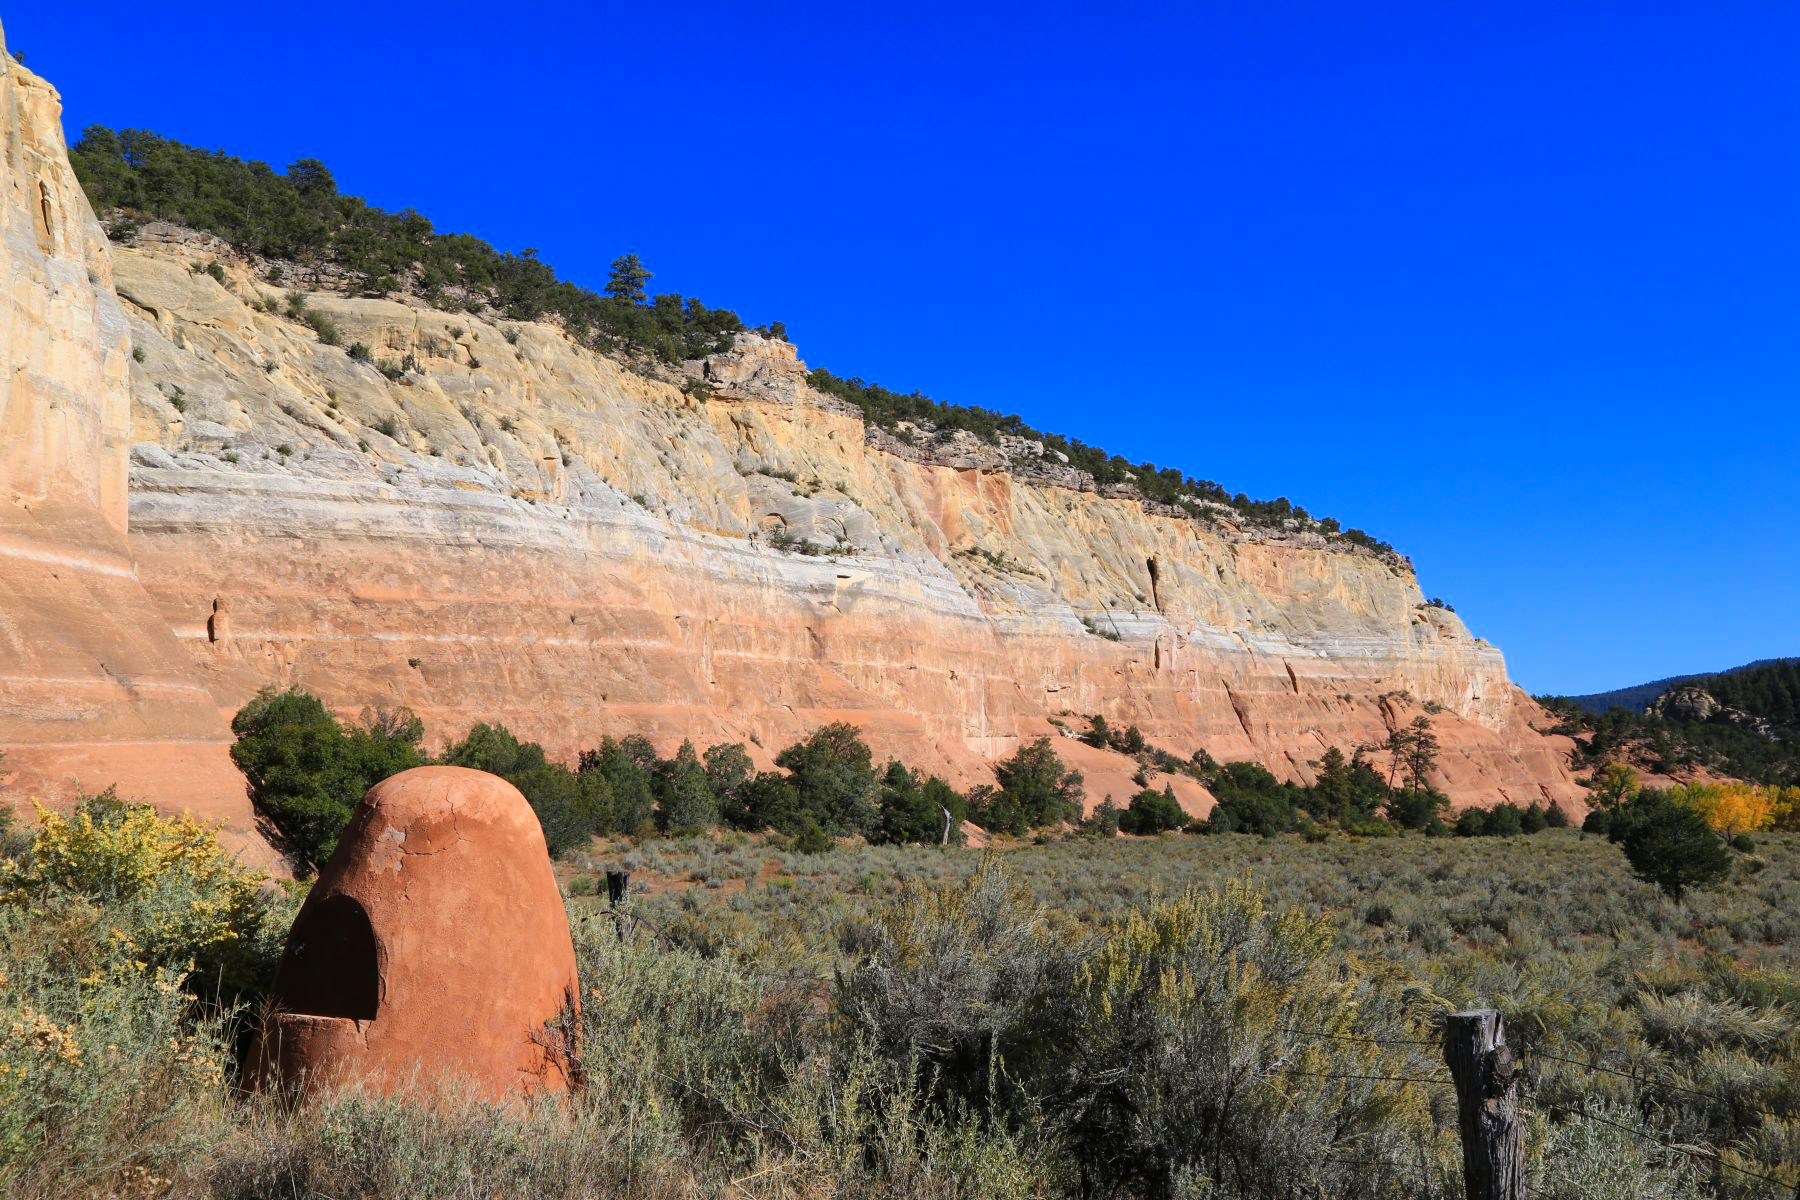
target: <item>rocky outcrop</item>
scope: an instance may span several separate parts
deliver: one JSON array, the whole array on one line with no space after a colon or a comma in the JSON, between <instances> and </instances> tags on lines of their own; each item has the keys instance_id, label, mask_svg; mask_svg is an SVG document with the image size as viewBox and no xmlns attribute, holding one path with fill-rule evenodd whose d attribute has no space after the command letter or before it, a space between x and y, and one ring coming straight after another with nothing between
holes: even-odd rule
<instances>
[{"instance_id":1,"label":"rocky outcrop","mask_svg":"<svg viewBox=\"0 0 1800 1200\"><path fill-rule=\"evenodd\" d=\"M825 720L854 720L876 746L967 783L1058 714L1101 713L1175 752L1257 760L1300 779L1323 750L1380 741L1394 724L1429 711L1444 746L1440 782L1461 802L1577 800L1564 744L1535 734L1542 713L1507 679L1501 654L1422 597L1406 561L1309 534L1273 533L1177 517L1127 495L1087 489L1062 463L1019 466L1030 450L935 438L928 447L867 430L854 410L811 389L792 345L746 334L734 350L656 381L576 345L556 327L435 311L415 301L306 294L303 321L284 290L294 284L177 230L153 227L115 255L119 290L143 361L132 369L131 539L145 583L218 706L230 711L267 683L305 685L342 711L407 704L438 738L495 719L567 756L606 733L643 732L662 742L744 740L769 752Z\"/></svg>"},{"instance_id":2,"label":"rocky outcrop","mask_svg":"<svg viewBox=\"0 0 1800 1200\"><path fill-rule=\"evenodd\" d=\"M1766 718L1757 716L1743 710L1726 706L1703 687L1691 683L1670 688L1655 699L1646 710L1649 715L1683 723L1712 721L1717 720L1740 726L1764 737L1774 736L1777 731L1775 724Z\"/></svg>"},{"instance_id":3,"label":"rocky outcrop","mask_svg":"<svg viewBox=\"0 0 1800 1200\"><path fill-rule=\"evenodd\" d=\"M0 358L7 372L0 384L0 752L0 789L15 806L36 797L53 803L115 783L126 796L149 796L228 824L227 839L266 860L267 848L256 838L243 782L227 756L230 734L211 694L139 581L126 539L127 460L130 425L128 330L113 290L106 241L67 162L56 91L8 56L0 46Z\"/></svg>"},{"instance_id":4,"label":"rocky outcrop","mask_svg":"<svg viewBox=\"0 0 1800 1200\"><path fill-rule=\"evenodd\" d=\"M1707 721L1720 712L1723 706L1705 689L1696 685L1683 685L1672 688L1658 696L1648 707L1647 712L1651 715L1684 722Z\"/></svg>"}]
</instances>

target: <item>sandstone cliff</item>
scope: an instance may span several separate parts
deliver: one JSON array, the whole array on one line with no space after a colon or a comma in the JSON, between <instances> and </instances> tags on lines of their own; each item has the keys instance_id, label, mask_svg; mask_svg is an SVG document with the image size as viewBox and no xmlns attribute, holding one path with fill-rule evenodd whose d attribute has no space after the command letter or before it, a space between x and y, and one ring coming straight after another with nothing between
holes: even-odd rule
<instances>
[{"instance_id":1,"label":"sandstone cliff","mask_svg":"<svg viewBox=\"0 0 1800 1200\"><path fill-rule=\"evenodd\" d=\"M854 720L877 748L968 782L1057 714L1103 713L1171 750L1258 761L1301 779L1324 748L1379 741L1393 724L1429 708L1444 745L1440 783L1461 803L1578 799L1563 744L1532 732L1542 713L1507 679L1501 654L1423 598L1404 560L1322 540L1202 524L1041 471L1014 470L975 447L922 451L865 428L857 414L810 388L792 346L746 334L735 350L658 382L577 346L558 329L313 290L305 302L341 335L335 347L288 313L287 287L320 285L290 265L282 283L205 236L157 225L114 254L118 288L142 363L131 368L131 540L143 581L220 710L231 711L266 683L304 685L341 710L407 704L439 739L495 719L565 755L609 732L752 742L771 751L824 720ZM1129 770L1099 771L1092 795L1130 790Z\"/></svg>"},{"instance_id":2,"label":"sandstone cliff","mask_svg":"<svg viewBox=\"0 0 1800 1200\"><path fill-rule=\"evenodd\" d=\"M127 325L114 294L105 239L67 162L56 91L8 57L0 40L0 345L6 370L0 393L0 748L5 791L17 802L36 796L55 803L117 782L123 793L171 801L232 826L229 835L259 858L267 849L255 836L242 780L227 757L230 734L213 698L139 582L126 541L127 446L130 428Z\"/></svg>"}]
</instances>

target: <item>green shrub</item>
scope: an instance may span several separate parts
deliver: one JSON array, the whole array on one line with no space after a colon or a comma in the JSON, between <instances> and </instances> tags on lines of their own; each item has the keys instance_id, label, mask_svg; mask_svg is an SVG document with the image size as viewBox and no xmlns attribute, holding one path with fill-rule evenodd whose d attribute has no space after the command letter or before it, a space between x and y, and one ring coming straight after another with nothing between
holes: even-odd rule
<instances>
[{"instance_id":1,"label":"green shrub","mask_svg":"<svg viewBox=\"0 0 1800 1200\"><path fill-rule=\"evenodd\" d=\"M1231 831L1269 836L1289 831L1295 827L1294 788L1281 782L1265 768L1256 763L1226 763L1212 777L1211 786L1217 802L1209 821L1217 832Z\"/></svg>"},{"instance_id":2,"label":"green shrub","mask_svg":"<svg viewBox=\"0 0 1800 1200\"><path fill-rule=\"evenodd\" d=\"M1187 819L1170 789L1166 787L1160 792L1149 789L1142 790L1133 797L1126 811L1119 816L1118 827L1125 832L1138 835L1154 835L1181 828L1187 823Z\"/></svg>"},{"instance_id":3,"label":"green shrub","mask_svg":"<svg viewBox=\"0 0 1800 1200\"><path fill-rule=\"evenodd\" d=\"M1731 857L1726 844L1698 811L1669 799L1664 793L1647 790L1613 814L1608 833L1609 839L1619 844L1638 879L1654 884L1678 903L1690 889L1717 887L1731 871Z\"/></svg>"},{"instance_id":4,"label":"green shrub","mask_svg":"<svg viewBox=\"0 0 1800 1200\"><path fill-rule=\"evenodd\" d=\"M1101 749L1110 749L1112 744L1112 732L1108 723L1102 715L1095 714L1088 716L1089 730L1080 738L1088 745Z\"/></svg>"},{"instance_id":5,"label":"green shrub","mask_svg":"<svg viewBox=\"0 0 1800 1200\"><path fill-rule=\"evenodd\" d=\"M1020 835L1038 829L1081 819L1084 794L1082 775L1065 767L1047 735L1025 744L994 768L999 788L978 787L968 795L969 818L986 830Z\"/></svg>"},{"instance_id":6,"label":"green shrub","mask_svg":"<svg viewBox=\"0 0 1800 1200\"><path fill-rule=\"evenodd\" d=\"M789 778L803 811L831 836L867 834L875 826L877 781L870 751L855 727L844 722L819 727L803 741L783 749L776 757L776 764L789 772Z\"/></svg>"},{"instance_id":7,"label":"green shrub","mask_svg":"<svg viewBox=\"0 0 1800 1200\"><path fill-rule=\"evenodd\" d=\"M336 346L340 344L341 338L340 332L334 322L325 313L312 309L304 314L305 323L312 328L321 343L328 346Z\"/></svg>"},{"instance_id":8,"label":"green shrub","mask_svg":"<svg viewBox=\"0 0 1800 1200\"><path fill-rule=\"evenodd\" d=\"M1383 812L1391 822L1405 829L1424 830L1441 821L1442 815L1450 807L1448 797L1433 789L1400 789L1389 794L1383 802Z\"/></svg>"},{"instance_id":9,"label":"green shrub","mask_svg":"<svg viewBox=\"0 0 1800 1200\"><path fill-rule=\"evenodd\" d=\"M962 825L966 810L964 798L942 779L934 776L921 780L917 774L898 761L890 761L882 775L877 804L878 816L868 839L875 844L909 844L936 845L947 836L948 844L959 845L965 840Z\"/></svg>"},{"instance_id":10,"label":"green shrub","mask_svg":"<svg viewBox=\"0 0 1800 1200\"><path fill-rule=\"evenodd\" d=\"M249 780L253 800L302 863L317 867L330 856L355 804L374 783L427 761L419 746L424 727L408 710L365 710L363 722L344 729L316 698L301 691L266 688L234 717L232 757Z\"/></svg>"},{"instance_id":11,"label":"green shrub","mask_svg":"<svg viewBox=\"0 0 1800 1200\"><path fill-rule=\"evenodd\" d=\"M1082 822L1080 827L1083 833L1093 837L1108 838L1115 837L1121 828L1122 814L1114 802L1112 797L1109 793Z\"/></svg>"},{"instance_id":12,"label":"green shrub","mask_svg":"<svg viewBox=\"0 0 1800 1200\"><path fill-rule=\"evenodd\" d=\"M1494 836L1516 836L1524 832L1524 814L1517 806L1507 802L1502 802L1489 811L1487 832Z\"/></svg>"},{"instance_id":13,"label":"green shrub","mask_svg":"<svg viewBox=\"0 0 1800 1200\"><path fill-rule=\"evenodd\" d=\"M836 846L831 836L813 815L807 814L801 818L799 828L793 842L794 849L802 854L817 855L831 850Z\"/></svg>"},{"instance_id":14,"label":"green shrub","mask_svg":"<svg viewBox=\"0 0 1800 1200\"><path fill-rule=\"evenodd\" d=\"M1453 826L1454 833L1459 837L1486 836L1493 832L1490 813L1479 808L1471 807L1460 811Z\"/></svg>"},{"instance_id":15,"label":"green shrub","mask_svg":"<svg viewBox=\"0 0 1800 1200\"><path fill-rule=\"evenodd\" d=\"M676 835L692 835L711 829L718 821L718 803L709 777L691 740L684 740L674 758L658 764L655 780L655 822L661 832Z\"/></svg>"},{"instance_id":16,"label":"green shrub","mask_svg":"<svg viewBox=\"0 0 1800 1200\"><path fill-rule=\"evenodd\" d=\"M657 757L651 744L641 737L629 737L621 741L606 736L597 750L583 751L579 759L579 773L584 777L593 775L604 783L608 797L608 810L599 825L601 831L634 834L644 833L653 827L655 805L654 772Z\"/></svg>"},{"instance_id":17,"label":"green shrub","mask_svg":"<svg viewBox=\"0 0 1800 1200\"><path fill-rule=\"evenodd\" d=\"M742 743L720 743L709 747L703 756L705 772L717 805L720 822L734 829L758 829L767 827L753 823L749 801L749 785L755 774L754 765Z\"/></svg>"}]
</instances>

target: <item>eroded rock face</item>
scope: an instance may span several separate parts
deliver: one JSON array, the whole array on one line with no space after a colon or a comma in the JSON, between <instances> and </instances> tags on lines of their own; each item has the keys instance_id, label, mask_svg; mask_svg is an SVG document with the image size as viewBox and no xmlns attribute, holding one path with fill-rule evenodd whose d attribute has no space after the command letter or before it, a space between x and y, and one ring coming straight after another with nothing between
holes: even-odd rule
<instances>
[{"instance_id":1,"label":"eroded rock face","mask_svg":"<svg viewBox=\"0 0 1800 1200\"><path fill-rule=\"evenodd\" d=\"M70 168L61 132L59 96L48 84L9 58L0 42L0 399L0 750L5 753L3 802L66 801L78 792L118 784L120 792L227 823L226 840L259 862L272 860L255 831L241 778L228 758L229 732L205 686L139 582L125 537L129 410L127 325L113 292L106 241Z\"/></svg>"},{"instance_id":2,"label":"eroded rock face","mask_svg":"<svg viewBox=\"0 0 1800 1200\"><path fill-rule=\"evenodd\" d=\"M1705 689L1694 685L1683 685L1669 689L1657 697L1647 709L1650 714L1680 721L1704 721L1710 719L1724 707Z\"/></svg>"},{"instance_id":3,"label":"eroded rock face","mask_svg":"<svg viewBox=\"0 0 1800 1200\"><path fill-rule=\"evenodd\" d=\"M283 313L285 289L309 282L295 270L276 286L227 254L171 231L148 230L139 247L116 250L118 286L145 362L133 370L132 538L146 582L222 709L233 710L266 683L304 685L347 714L372 704L412 706L440 739L493 719L567 757L607 733L643 732L661 743L749 740L772 750L828 720L855 721L877 749L970 784L1057 713L1100 713L1175 752L1260 761L1287 778L1305 778L1323 750L1381 741L1393 724L1429 709L1444 749L1438 781L1461 803L1577 801L1566 745L1530 729L1543 715L1507 678L1501 653L1424 600L1406 562L1303 534L1261 532L1176 518L1129 497L1086 490L1063 464L1005 468L981 446L903 446L809 386L793 347L745 335L734 351L686 372L699 385L647 380L543 324L495 322L398 301L310 295L342 336L335 348ZM223 286L198 270L218 257L227 270ZM345 353L360 341L372 363Z\"/></svg>"},{"instance_id":4,"label":"eroded rock face","mask_svg":"<svg viewBox=\"0 0 1800 1200\"><path fill-rule=\"evenodd\" d=\"M273 1009L251 1054L264 1084L302 1095L353 1083L379 1093L450 1086L490 1099L566 1089L573 1082L579 990L571 935L539 825L525 798L507 782L482 772L453 767L423 767L394 776L368 791L296 918L272 990Z\"/></svg>"}]
</instances>

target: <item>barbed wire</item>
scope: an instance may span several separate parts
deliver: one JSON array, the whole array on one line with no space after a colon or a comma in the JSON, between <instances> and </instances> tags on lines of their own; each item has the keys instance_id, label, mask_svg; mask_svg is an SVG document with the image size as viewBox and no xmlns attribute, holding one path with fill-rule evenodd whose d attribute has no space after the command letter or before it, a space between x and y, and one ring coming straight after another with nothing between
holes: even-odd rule
<instances>
[{"instance_id":1,"label":"barbed wire","mask_svg":"<svg viewBox=\"0 0 1800 1200\"><path fill-rule=\"evenodd\" d=\"M1522 1050L1525 1058L1540 1058L1592 1071L1614 1075L1645 1087L1659 1088L1699 1097L1727 1107L1737 1108L1776 1120L1786 1119L1770 1111L1748 1103L1714 1093L1621 1070L1598 1063L1584 1062L1529 1047Z\"/></svg>"},{"instance_id":2,"label":"barbed wire","mask_svg":"<svg viewBox=\"0 0 1800 1200\"><path fill-rule=\"evenodd\" d=\"M1420 1083L1446 1085L1453 1085L1455 1081L1446 1077L1385 1075L1308 1071L1295 1068L1278 1068L1260 1074L1260 1078L1269 1078L1279 1075L1299 1075L1326 1078L1399 1083Z\"/></svg>"},{"instance_id":3,"label":"barbed wire","mask_svg":"<svg viewBox=\"0 0 1800 1200\"><path fill-rule=\"evenodd\" d=\"M1716 1149L1700 1147L1665 1141L1646 1130L1588 1111L1585 1106L1574 1108L1549 1101L1540 1101L1545 1109L1562 1115L1600 1123L1633 1135L1643 1141L1671 1153L1679 1154L1708 1163L1751 1179L1770 1184L1785 1191L1789 1185L1782 1180L1738 1166L1725 1160Z\"/></svg>"},{"instance_id":4,"label":"barbed wire","mask_svg":"<svg viewBox=\"0 0 1800 1200\"><path fill-rule=\"evenodd\" d=\"M1395 1045L1438 1047L1440 1042L1425 1040L1381 1037L1336 1033L1277 1026L1278 1031L1302 1036L1371 1043L1384 1046Z\"/></svg>"}]
</instances>

